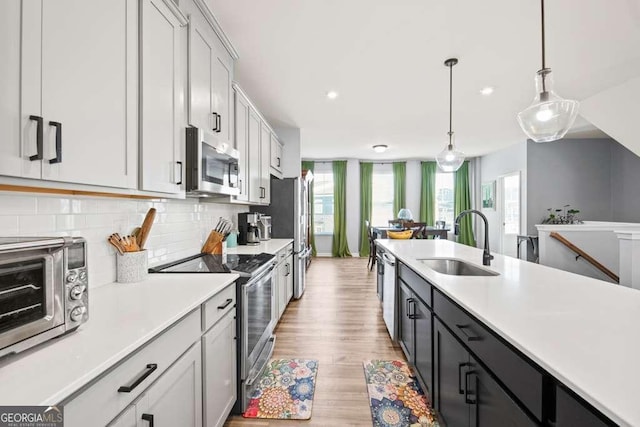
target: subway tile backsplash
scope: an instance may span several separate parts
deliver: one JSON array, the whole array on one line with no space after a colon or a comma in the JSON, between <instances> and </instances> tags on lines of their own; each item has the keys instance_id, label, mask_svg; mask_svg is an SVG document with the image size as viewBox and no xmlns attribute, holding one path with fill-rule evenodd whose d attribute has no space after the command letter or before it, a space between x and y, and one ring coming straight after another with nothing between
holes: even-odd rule
<instances>
[{"instance_id":1,"label":"subway tile backsplash","mask_svg":"<svg viewBox=\"0 0 640 427\"><path fill-rule=\"evenodd\" d=\"M198 253L205 239L220 217L229 219L236 223L237 213L247 211L249 207L225 204L201 203L197 199L178 200L141 200L108 198L68 197L11 193L0 193L0 236L52 236L70 235L85 237L88 243L90 287L94 288L115 281L115 250L107 242L107 238L111 233L130 234L134 227L140 226L149 208L154 207L157 211L156 219L146 246L149 256L149 265L153 266Z\"/></svg>"}]
</instances>

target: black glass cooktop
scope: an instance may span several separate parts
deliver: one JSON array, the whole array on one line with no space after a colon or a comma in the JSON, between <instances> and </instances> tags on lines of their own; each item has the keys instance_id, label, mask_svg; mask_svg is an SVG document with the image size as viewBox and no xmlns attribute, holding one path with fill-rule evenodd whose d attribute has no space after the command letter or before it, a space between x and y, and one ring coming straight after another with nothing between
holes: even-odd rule
<instances>
[{"instance_id":1,"label":"black glass cooktop","mask_svg":"<svg viewBox=\"0 0 640 427\"><path fill-rule=\"evenodd\" d=\"M274 255L265 253L261 253L256 255L244 255L230 254L225 257L221 255L199 254L149 269L149 273L224 273L237 272L251 275L263 266L273 260Z\"/></svg>"}]
</instances>

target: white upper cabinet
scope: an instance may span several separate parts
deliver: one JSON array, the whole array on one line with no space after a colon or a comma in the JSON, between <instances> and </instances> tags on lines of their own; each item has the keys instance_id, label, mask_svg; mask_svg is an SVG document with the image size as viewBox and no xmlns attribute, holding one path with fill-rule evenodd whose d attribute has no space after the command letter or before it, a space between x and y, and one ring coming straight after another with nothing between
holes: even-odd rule
<instances>
[{"instance_id":1,"label":"white upper cabinet","mask_svg":"<svg viewBox=\"0 0 640 427\"><path fill-rule=\"evenodd\" d=\"M252 203L262 203L263 189L263 182L261 172L261 145L260 141L261 133L261 120L255 111L250 107L249 116L249 195L249 201Z\"/></svg>"},{"instance_id":2,"label":"white upper cabinet","mask_svg":"<svg viewBox=\"0 0 640 427\"><path fill-rule=\"evenodd\" d=\"M234 104L232 87L233 75L233 59L223 45L207 18L209 14L200 3L196 2L197 7L190 16L189 41L189 121L190 125L213 132L219 143L225 143L233 147L234 125Z\"/></svg>"},{"instance_id":3,"label":"white upper cabinet","mask_svg":"<svg viewBox=\"0 0 640 427\"><path fill-rule=\"evenodd\" d=\"M250 109L249 102L240 91L235 91L235 147L239 153L238 168L239 172L238 183L240 193L234 198L240 202L245 202L249 201L249 170L250 166L249 161L249 111Z\"/></svg>"},{"instance_id":4,"label":"white upper cabinet","mask_svg":"<svg viewBox=\"0 0 640 427\"><path fill-rule=\"evenodd\" d=\"M0 63L0 141L0 174L5 175L39 178L41 173L40 162L30 162L28 157L37 153L35 134L30 135L30 144L22 145L21 130L22 123L20 111L21 47L21 1L1 1L0 6L0 28L2 28L2 37L0 37L0 55L3 59ZM29 13L33 6L32 2L24 2L25 13ZM40 114L40 107L33 114ZM29 33L23 35L29 38Z\"/></svg>"},{"instance_id":5,"label":"white upper cabinet","mask_svg":"<svg viewBox=\"0 0 640 427\"><path fill-rule=\"evenodd\" d=\"M86 1L62 0L50 1L24 0L20 2L4 1L0 7L4 38L0 42L0 52L3 56L0 74L2 94L0 120L2 142L0 172L4 175L134 189L137 184L137 64L138 48L137 25L138 12L136 0Z\"/></svg>"},{"instance_id":6,"label":"white upper cabinet","mask_svg":"<svg viewBox=\"0 0 640 427\"><path fill-rule=\"evenodd\" d=\"M141 0L141 7L141 121L141 133L140 148L142 169L140 190L170 193L180 193L184 172L183 167L185 131L184 102L186 86L186 66L187 56L186 47L187 19L170 0Z\"/></svg>"},{"instance_id":7,"label":"white upper cabinet","mask_svg":"<svg viewBox=\"0 0 640 427\"><path fill-rule=\"evenodd\" d=\"M271 158L270 154L271 146L271 131L263 121L261 131L261 158L260 167L262 192L261 203L266 204L270 204L270 178Z\"/></svg>"},{"instance_id":8,"label":"white upper cabinet","mask_svg":"<svg viewBox=\"0 0 640 427\"><path fill-rule=\"evenodd\" d=\"M282 178L282 155L283 147L282 143L278 140L277 136L272 131L270 142L270 155L271 173L278 178Z\"/></svg>"}]
</instances>

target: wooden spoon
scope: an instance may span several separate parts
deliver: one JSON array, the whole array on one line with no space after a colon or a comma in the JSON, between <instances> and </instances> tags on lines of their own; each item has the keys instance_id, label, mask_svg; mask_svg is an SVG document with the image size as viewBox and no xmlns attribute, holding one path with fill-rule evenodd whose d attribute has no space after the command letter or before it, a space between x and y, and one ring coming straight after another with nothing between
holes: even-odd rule
<instances>
[{"instance_id":1,"label":"wooden spoon","mask_svg":"<svg viewBox=\"0 0 640 427\"><path fill-rule=\"evenodd\" d=\"M141 227L140 231L137 236L137 238L139 249L143 249L148 237L156 215L156 208L150 208L147 214Z\"/></svg>"}]
</instances>

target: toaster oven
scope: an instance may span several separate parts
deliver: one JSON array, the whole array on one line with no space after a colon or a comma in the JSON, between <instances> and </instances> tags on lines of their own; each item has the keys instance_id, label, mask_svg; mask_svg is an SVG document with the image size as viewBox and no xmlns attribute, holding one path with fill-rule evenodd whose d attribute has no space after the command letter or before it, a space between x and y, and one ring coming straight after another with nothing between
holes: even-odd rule
<instances>
[{"instance_id":1,"label":"toaster oven","mask_svg":"<svg viewBox=\"0 0 640 427\"><path fill-rule=\"evenodd\" d=\"M82 237L63 237L41 238L10 237L0 239L0 357L25 350L47 340L74 330L88 320L88 292L87 243Z\"/></svg>"}]
</instances>

